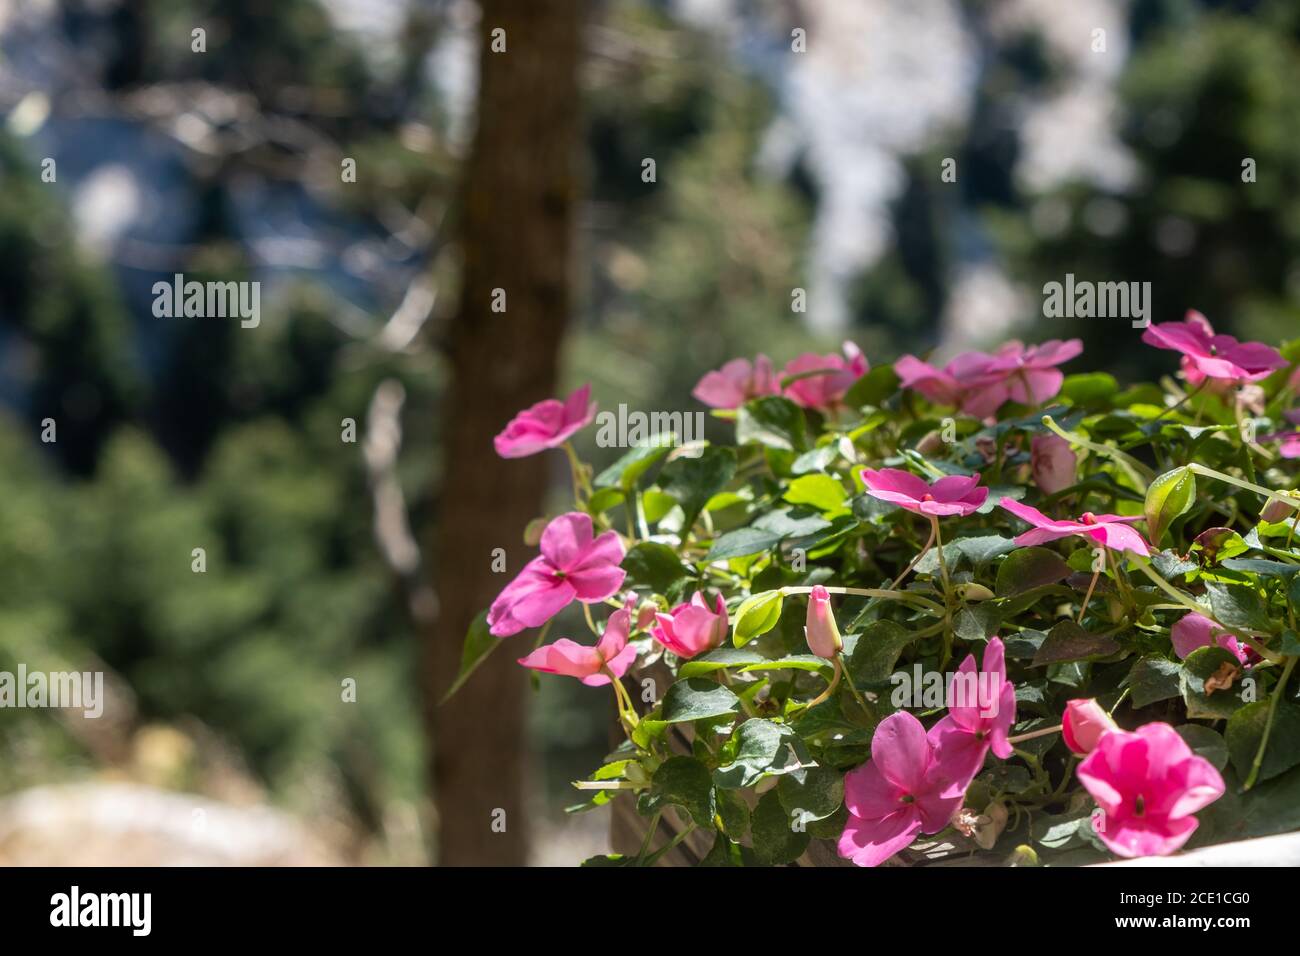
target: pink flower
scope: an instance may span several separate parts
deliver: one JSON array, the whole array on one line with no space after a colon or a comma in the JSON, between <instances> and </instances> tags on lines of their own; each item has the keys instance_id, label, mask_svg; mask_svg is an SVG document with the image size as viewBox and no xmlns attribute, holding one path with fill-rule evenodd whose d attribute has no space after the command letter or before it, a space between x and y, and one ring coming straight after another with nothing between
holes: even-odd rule
<instances>
[{"instance_id":1,"label":"pink flower","mask_svg":"<svg viewBox=\"0 0 1300 956\"><path fill-rule=\"evenodd\" d=\"M709 608L701 592L696 591L689 603L684 603L674 607L669 614L657 614L658 625L652 632L654 639L680 658L687 659L717 647L725 640L729 631L728 617L723 596L717 595L713 609Z\"/></svg>"},{"instance_id":2,"label":"pink flower","mask_svg":"<svg viewBox=\"0 0 1300 956\"><path fill-rule=\"evenodd\" d=\"M895 362L894 369L899 376L901 387L916 390L936 404L953 406L968 414L981 419L991 416L1006 399L1007 393L998 376L990 376L990 370L995 358L984 353L970 352L957 357L941 370L910 355L904 355Z\"/></svg>"},{"instance_id":3,"label":"pink flower","mask_svg":"<svg viewBox=\"0 0 1300 956\"><path fill-rule=\"evenodd\" d=\"M871 760L845 775L845 804L850 814L838 843L839 856L852 859L859 866L874 867L910 844L918 833L934 833L943 830L961 803L964 788L956 788L945 778L934 746L920 722L906 711L899 711L879 722L871 742Z\"/></svg>"},{"instance_id":4,"label":"pink flower","mask_svg":"<svg viewBox=\"0 0 1300 956\"><path fill-rule=\"evenodd\" d=\"M522 665L543 672L579 678L586 685L599 686L611 683L607 671L622 678L637 656L636 647L628 643L630 624L630 612L625 607L611 615L603 633L594 647L585 646L565 638L539 647L517 662Z\"/></svg>"},{"instance_id":5,"label":"pink flower","mask_svg":"<svg viewBox=\"0 0 1300 956\"><path fill-rule=\"evenodd\" d=\"M570 436L594 420L597 405L590 401L590 385L584 385L569 396L563 403L555 399L544 400L518 413L493 440L497 454L504 458L519 458L562 445Z\"/></svg>"},{"instance_id":6,"label":"pink flower","mask_svg":"<svg viewBox=\"0 0 1300 956\"><path fill-rule=\"evenodd\" d=\"M901 357L894 366L903 387L915 389L935 403L957 406L962 411L979 418L990 417L1008 398L1023 404L1041 404L1059 393L1064 376L1055 366L1074 358L1083 351L1081 340L1074 339L1066 341L1054 340L1027 348L1018 341L1007 342L993 355L977 352L964 353L940 370L909 355Z\"/></svg>"},{"instance_id":7,"label":"pink flower","mask_svg":"<svg viewBox=\"0 0 1300 956\"><path fill-rule=\"evenodd\" d=\"M883 501L895 504L912 512L933 516L970 515L983 505L988 495L988 488L978 486L981 476L946 476L930 484L909 472L898 469L886 468L880 470L864 469L860 474L869 495Z\"/></svg>"},{"instance_id":8,"label":"pink flower","mask_svg":"<svg viewBox=\"0 0 1300 956\"><path fill-rule=\"evenodd\" d=\"M1068 441L1054 434L1049 433L1035 436L1031 443L1031 475L1036 486L1045 494L1053 494L1073 485L1076 479L1077 455L1073 452Z\"/></svg>"},{"instance_id":9,"label":"pink flower","mask_svg":"<svg viewBox=\"0 0 1300 956\"><path fill-rule=\"evenodd\" d=\"M809 595L806 623L806 637L809 647L815 655L832 661L842 648L842 639L837 626L827 589L821 585L815 585Z\"/></svg>"},{"instance_id":10,"label":"pink flower","mask_svg":"<svg viewBox=\"0 0 1300 956\"><path fill-rule=\"evenodd\" d=\"M1067 341L1053 340L1038 345L1026 347L1017 341L1007 342L997 352L987 374L991 378L999 378L1005 386L1008 398L1020 404L1037 405L1054 398L1060 391L1065 375L1055 367L1078 356L1083 351L1081 340L1072 339Z\"/></svg>"},{"instance_id":11,"label":"pink flower","mask_svg":"<svg viewBox=\"0 0 1300 956\"><path fill-rule=\"evenodd\" d=\"M1015 721L1016 703L1014 686L1006 679L1004 645L998 637L989 640L984 653L982 671L977 671L974 654L967 655L949 684L949 713L931 728L929 734L948 777L961 782L963 790L979 771L989 750L1002 760L1012 755L1008 732Z\"/></svg>"},{"instance_id":12,"label":"pink flower","mask_svg":"<svg viewBox=\"0 0 1300 956\"><path fill-rule=\"evenodd\" d=\"M783 387L785 395L801 407L828 410L837 406L849 388L868 371L868 361L854 343L846 341L843 345L843 357L834 354L820 355L806 353L790 361L781 372L782 380L798 376Z\"/></svg>"},{"instance_id":13,"label":"pink flower","mask_svg":"<svg viewBox=\"0 0 1300 956\"><path fill-rule=\"evenodd\" d=\"M1127 523L1141 520L1140 516L1095 515L1090 512L1084 513L1079 520L1052 520L1038 510L1003 496L999 505L1035 527L1014 538L1015 544L1024 546L1035 545L1073 535L1088 537L1108 548L1118 551L1130 551L1142 556L1150 556L1149 546L1138 532L1129 527Z\"/></svg>"},{"instance_id":14,"label":"pink flower","mask_svg":"<svg viewBox=\"0 0 1300 956\"><path fill-rule=\"evenodd\" d=\"M1239 383L1258 381L1288 364L1276 350L1261 343L1241 343L1230 335L1216 335L1208 320L1199 312L1191 309L1183 322L1160 323L1147 328L1142 337L1143 341L1155 347L1182 352L1182 368L1187 381L1194 386L1202 383L1206 378L1228 380Z\"/></svg>"},{"instance_id":15,"label":"pink flower","mask_svg":"<svg viewBox=\"0 0 1300 956\"><path fill-rule=\"evenodd\" d=\"M1184 659L1199 648L1217 645L1229 651L1243 664L1249 661L1248 646L1241 643L1237 637L1221 628L1206 616L1194 612L1186 615L1171 627L1171 642L1176 653L1180 659Z\"/></svg>"},{"instance_id":16,"label":"pink flower","mask_svg":"<svg viewBox=\"0 0 1300 956\"><path fill-rule=\"evenodd\" d=\"M1135 732L1113 731L1103 734L1094 749L1078 768L1078 777L1105 815L1093 818L1093 828L1107 847L1122 857L1171 854L1183 846L1199 824L1192 814L1221 797L1225 788L1221 776L1209 761L1195 754L1173 728L1165 723L1148 723Z\"/></svg>"},{"instance_id":17,"label":"pink flower","mask_svg":"<svg viewBox=\"0 0 1300 956\"><path fill-rule=\"evenodd\" d=\"M546 526L540 541L541 555L528 563L514 580L506 586L490 607L487 618L492 634L501 637L512 635L530 627L540 626L576 599L586 603L601 602L617 592L627 574L619 566L625 554L624 545L616 532L608 531L593 540L592 518L584 513L572 512L556 517Z\"/></svg>"},{"instance_id":18,"label":"pink flower","mask_svg":"<svg viewBox=\"0 0 1300 956\"><path fill-rule=\"evenodd\" d=\"M749 400L760 396L779 394L779 386L770 360L765 355L759 354L752 365L747 359L739 358L726 362L719 370L707 372L695 386L692 395L701 402L713 408L726 409L735 409Z\"/></svg>"},{"instance_id":19,"label":"pink flower","mask_svg":"<svg viewBox=\"0 0 1300 956\"><path fill-rule=\"evenodd\" d=\"M1067 702L1062 723L1062 736L1067 746L1072 752L1082 755L1092 752L1103 734L1120 729L1095 699L1075 699Z\"/></svg>"}]
</instances>

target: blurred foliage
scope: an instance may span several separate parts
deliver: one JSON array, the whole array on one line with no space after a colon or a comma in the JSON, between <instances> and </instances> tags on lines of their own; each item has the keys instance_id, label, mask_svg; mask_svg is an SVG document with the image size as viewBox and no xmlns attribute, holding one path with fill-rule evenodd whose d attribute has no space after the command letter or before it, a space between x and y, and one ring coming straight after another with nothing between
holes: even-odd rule
<instances>
[{"instance_id":1,"label":"blurred foliage","mask_svg":"<svg viewBox=\"0 0 1300 956\"><path fill-rule=\"evenodd\" d=\"M413 799L421 787L415 640L400 599L371 539L371 502L358 447L339 441L341 419L356 419L359 437L376 384L394 376L408 388L401 473L417 527L426 522L437 472L438 363L429 352L392 357L341 330L353 316L324 283L307 281L265 299L257 335L232 322L160 323L133 307L125 288L140 275L103 264L79 245L65 196L45 186L25 145L0 133L0 392L10 413L0 421L0 574L0 668L17 661L101 659L133 689L142 721L197 720L228 741L278 797L314 805L302 782L325 780L358 821L377 829L388 801ZM852 289L853 336L877 364L931 345L972 218L994 239L988 252L1032 291L1065 275L1153 282L1157 321L1200 307L1221 330L1277 341L1300 326L1300 140L1300 10L1292 0L1233 3L1139 0L1131 8L1133 55L1122 82L1122 136L1141 170L1134 189L1110 196L1076 183L1036 196L1015 181L1017 104L1062 82L1060 65L1032 31L988 49L969 121L904 161L907 185L891 209L895 245ZM779 107L772 83L737 66L719 40L675 22L658 3L610 0L587 36L588 199L583 208L581 314L566 347L570 379L593 382L601 407L699 411L689 392L703 371L762 350L779 364L807 349L834 350L839 342L811 342L790 295L809 282L805 257L818 192L802 170L776 178L756 158ZM218 119L221 134L271 128L325 156L315 165L276 139L186 170L197 223L182 270L194 278L247 278L251 259L230 212L242 176L287 179L355 225L391 227L423 205L449 206L457 164L447 137L449 111L428 81L426 55L441 28L442 5L414 4L396 50L372 63L314 0L149 0L103 13L96 4L65 3L60 27L108 92L212 84L232 90L252 117ZM0 719L0 787L9 789L94 768L85 744L46 714ZM555 785L604 746L604 711L586 694L538 696L536 732ZM1127 376L1173 365L1155 350L1113 349L1108 321L1047 323L1027 314L1026 338L1084 336L1096 360ZM366 172L353 187L338 188L338 156L352 156ZM957 190L935 182L943 156L957 156L963 173ZM366 317L380 323L402 290L378 289ZM358 679L358 706L339 706L340 680ZM194 24L208 30L206 55L189 52ZM1060 231L1042 230L1043 203L1060 212ZM40 444L41 420L57 419L58 442ZM1239 183L1243 158L1257 161L1257 183ZM192 548L207 549L207 573L190 571ZM616 451L586 446L584 456L603 466ZM641 180L643 158L656 158L656 183Z\"/></svg>"}]
</instances>

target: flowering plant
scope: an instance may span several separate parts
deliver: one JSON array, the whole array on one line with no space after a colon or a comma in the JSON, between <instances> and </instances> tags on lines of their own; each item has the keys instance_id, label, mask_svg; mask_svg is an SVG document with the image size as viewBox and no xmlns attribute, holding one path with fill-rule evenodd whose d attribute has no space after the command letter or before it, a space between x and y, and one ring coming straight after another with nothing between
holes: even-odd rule
<instances>
[{"instance_id":1,"label":"flowering plant","mask_svg":"<svg viewBox=\"0 0 1300 956\"><path fill-rule=\"evenodd\" d=\"M939 368L910 355L874 368L857 348L796 358L779 371L766 356L735 360L703 377L693 394L734 427L734 445L651 439L595 475L566 440L595 414L586 390L521 412L496 441L503 456L564 448L571 464L575 508L546 522L537 557L517 573L467 637L462 679L500 642L514 643L520 665L611 690L625 741L577 787L586 798L574 811L630 800L646 821L642 851L588 861L606 865L650 864L693 833L705 864L776 865L802 858L813 843L861 866L979 856L985 863L1081 863L1151 854L1300 827L1300 709L1291 675L1300 652L1300 495L1294 466L1298 340L1280 350L1219 335L1195 312L1184 322L1149 327L1140 341L1182 353L1180 378L1123 386L1107 373L1065 373L1081 353L1077 340L963 355ZM591 634L551 637L558 612L577 601Z\"/></svg>"}]
</instances>

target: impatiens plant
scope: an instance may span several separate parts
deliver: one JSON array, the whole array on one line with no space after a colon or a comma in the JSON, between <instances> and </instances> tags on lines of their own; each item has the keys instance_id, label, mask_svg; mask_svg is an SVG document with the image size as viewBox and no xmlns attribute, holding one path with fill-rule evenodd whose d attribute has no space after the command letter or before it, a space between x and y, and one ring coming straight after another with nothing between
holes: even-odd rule
<instances>
[{"instance_id":1,"label":"impatiens plant","mask_svg":"<svg viewBox=\"0 0 1300 956\"><path fill-rule=\"evenodd\" d=\"M632 448L596 475L567 442L594 414L587 391L523 411L496 440L506 457L563 448L573 474L574 510L546 521L537 555L508 582L466 642L462 679L499 643L517 643L522 666L611 689L623 743L581 781L575 813L621 801L645 818L641 851L591 860L602 865L650 865L681 844L709 865L755 865L842 860L865 866L976 862L1070 864L1149 854L1300 828L1300 709L1291 675L1300 652L1300 502L1296 469L1300 340L1277 349L1216 334L1198 313L1152 328L1132 340L1182 353L1180 376L1123 386L1106 373L1065 373L1081 351L1077 340L965 354L939 367L911 356L871 366L857 348L797 357L778 370L765 356L734 360L703 377L693 393L735 434L732 444L677 443L671 434ZM546 641L557 615L581 628L591 636Z\"/></svg>"}]
</instances>

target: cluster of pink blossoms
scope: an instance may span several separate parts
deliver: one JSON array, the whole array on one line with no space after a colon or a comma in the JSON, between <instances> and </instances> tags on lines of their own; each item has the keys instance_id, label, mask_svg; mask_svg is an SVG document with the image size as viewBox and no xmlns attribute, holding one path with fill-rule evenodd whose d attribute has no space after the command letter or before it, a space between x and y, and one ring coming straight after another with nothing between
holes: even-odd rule
<instances>
[{"instance_id":1,"label":"cluster of pink blossoms","mask_svg":"<svg viewBox=\"0 0 1300 956\"><path fill-rule=\"evenodd\" d=\"M995 637L988 641L984 654L982 682L973 655L968 655L949 684L949 713L928 731L912 714L901 710L879 722L872 739L870 760L845 776L845 805L850 815L838 844L839 853L859 866L874 867L912 843L918 834L938 832L946 828L990 750L1002 760L1012 756L1008 733L1015 720L1016 704L1014 688L1006 678L1004 650L1001 640ZM977 689L987 690L986 700Z\"/></svg>"},{"instance_id":2,"label":"cluster of pink blossoms","mask_svg":"<svg viewBox=\"0 0 1300 956\"><path fill-rule=\"evenodd\" d=\"M1086 756L1075 772L1102 812L1092 818L1092 829L1111 851L1123 857L1173 854L1184 845L1199 825L1194 814L1222 796L1226 787L1220 774L1208 760L1196 754L1171 725L1161 722L1148 723L1131 732L1119 729L1095 700L1074 700L1067 703L1062 729L1063 739L1073 752Z\"/></svg>"},{"instance_id":3,"label":"cluster of pink blossoms","mask_svg":"<svg viewBox=\"0 0 1300 956\"><path fill-rule=\"evenodd\" d=\"M914 389L936 404L953 406L968 414L981 419L991 416L1008 400L1029 405L1037 405L1057 396L1065 378L1057 366L1082 354L1082 343L1077 338L1067 341L1053 340L1040 345L1027 347L1016 341L1008 342L993 354L969 352L959 356L940 369L909 355L902 356L894 365L903 387Z\"/></svg>"},{"instance_id":4,"label":"cluster of pink blossoms","mask_svg":"<svg viewBox=\"0 0 1300 956\"><path fill-rule=\"evenodd\" d=\"M871 759L845 777L845 803L850 816L839 842L840 854L863 866L876 866L911 843L917 835L946 829L990 751L1001 760L1011 756L1016 692L1006 676L1004 646L996 636L987 643L981 672L969 654L952 677L949 712L929 730L904 710L880 722L872 738ZM1194 814L1224 793L1222 777L1167 724L1154 723L1124 732L1094 700L1074 700L1066 708L1061 729L1066 746L1084 757L1077 774L1102 811L1092 822L1100 840L1120 856L1167 854L1180 849L1198 826ZM487 614L491 633L502 638L544 624L575 600L592 605L612 599L624 582L625 542L614 530L596 536L590 514L573 512L553 518L541 536L539 553L496 598ZM724 597L717 593L711 605L700 591L665 614L646 603L637 613L634 592L609 618L594 647L561 638L519 659L521 665L599 686L622 677L637 658L631 636L644 631L681 660L720 647L730 629ZM1057 367L1082 352L1078 339L1027 347L1013 341L991 354L970 351L939 369L907 354L894 365L902 386L976 417L989 418L1005 403L1040 404L1058 395L1064 376ZM853 343L845 343L842 355L800 355L777 373L766 356L731 361L703 377L692 392L703 404L733 410L753 398L781 394L805 408L834 413L850 387L868 370L867 360ZM1182 371L1189 384L1221 391L1259 381L1288 364L1274 348L1216 334L1201 314L1189 311L1186 321L1148 327L1144 342L1182 353ZM969 515L983 507L989 496L978 475L942 477L931 483L903 470L886 468L859 472L868 495L932 519ZM520 412L494 440L501 457L522 457L561 446L596 417L589 386L583 386L563 401L548 399ZM1079 534L1110 550L1150 556L1150 546L1130 524L1139 518L1085 513L1078 519L1055 519L1005 496L998 505L1032 525L1014 541L1025 547ZM1049 495L1073 485L1077 460L1068 443L1052 434L1032 440L1030 473L1041 491ZM1179 658L1205 646L1223 646L1246 667L1258 659L1247 645L1200 614L1188 614L1173 626L1170 639ZM813 654L835 661L843 648L827 589L819 585L809 595L806 637ZM1278 435L1284 457L1300 457L1300 432ZM985 688L988 700L963 700L961 687ZM1288 420L1300 425L1300 408L1287 413ZM1300 391L1300 369L1291 384Z\"/></svg>"},{"instance_id":5,"label":"cluster of pink blossoms","mask_svg":"<svg viewBox=\"0 0 1300 956\"><path fill-rule=\"evenodd\" d=\"M720 369L705 373L692 392L694 397L711 408L733 410L751 399L769 395L783 395L802 407L824 411L835 410L850 387L870 369L867 360L855 343L844 342L841 355L806 353L790 360L778 375L766 355L759 354L753 362L740 358L725 363Z\"/></svg>"}]
</instances>

